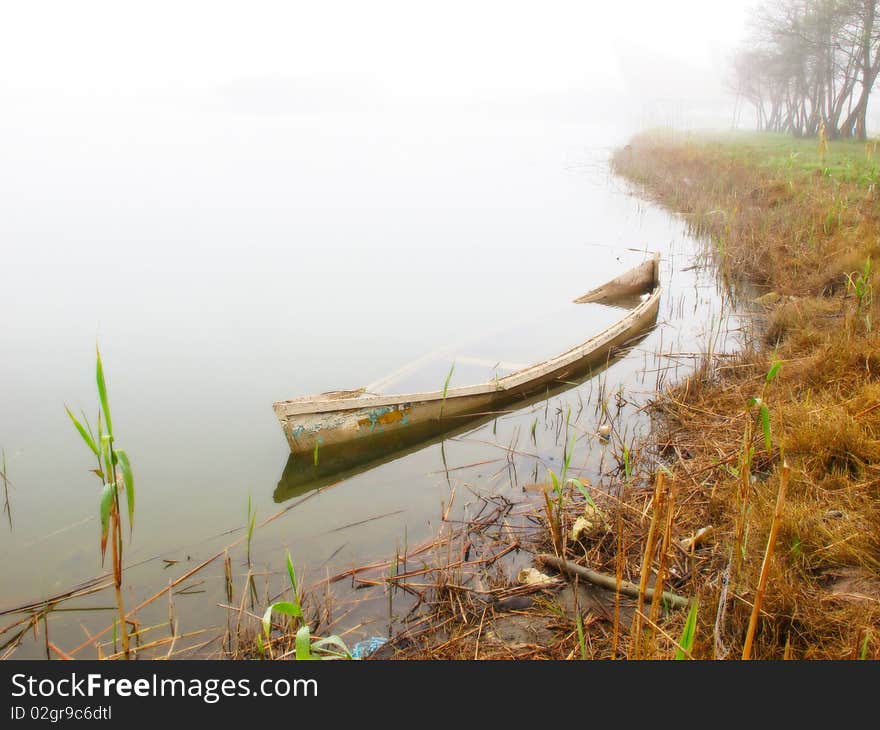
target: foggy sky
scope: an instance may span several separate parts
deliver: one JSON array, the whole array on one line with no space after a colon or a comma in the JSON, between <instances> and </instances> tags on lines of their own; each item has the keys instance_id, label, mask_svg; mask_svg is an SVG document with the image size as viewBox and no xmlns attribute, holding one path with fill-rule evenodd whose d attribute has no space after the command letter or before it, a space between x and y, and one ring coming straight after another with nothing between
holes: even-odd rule
<instances>
[{"instance_id":1,"label":"foggy sky","mask_svg":"<svg viewBox=\"0 0 880 730\"><path fill-rule=\"evenodd\" d=\"M574 91L608 92L630 97L695 99L720 90L713 84L742 35L748 0L604 3L592 2L344 2L157 2L145 3L41 1L5 4L0 25L0 89L8 98L56 100L102 96L119 97L215 88L260 78L293 79L310 88L352 88L405 98L422 99L494 95L565 94Z\"/></svg>"}]
</instances>

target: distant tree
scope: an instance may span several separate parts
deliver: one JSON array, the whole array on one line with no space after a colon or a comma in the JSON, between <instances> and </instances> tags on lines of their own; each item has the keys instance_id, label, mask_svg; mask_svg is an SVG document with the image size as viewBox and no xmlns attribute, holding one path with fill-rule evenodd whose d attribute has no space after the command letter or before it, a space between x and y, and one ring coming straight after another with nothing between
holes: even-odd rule
<instances>
[{"instance_id":1,"label":"distant tree","mask_svg":"<svg viewBox=\"0 0 880 730\"><path fill-rule=\"evenodd\" d=\"M877 15L878 0L859 0L851 3L853 7L852 11L853 23L847 30L853 43L858 46L858 84L860 88L858 99L841 127L841 135L849 137L856 137L861 140L865 140L867 136L867 127L866 122L869 97L880 72L880 30Z\"/></svg>"},{"instance_id":2,"label":"distant tree","mask_svg":"<svg viewBox=\"0 0 880 730\"><path fill-rule=\"evenodd\" d=\"M879 0L766 0L756 9L750 24L748 41L734 58L733 88L738 98L754 106L758 130L784 132L799 136L816 135L823 125L829 137L866 137L866 118L869 97L880 73L880 24L877 17Z\"/></svg>"}]
</instances>

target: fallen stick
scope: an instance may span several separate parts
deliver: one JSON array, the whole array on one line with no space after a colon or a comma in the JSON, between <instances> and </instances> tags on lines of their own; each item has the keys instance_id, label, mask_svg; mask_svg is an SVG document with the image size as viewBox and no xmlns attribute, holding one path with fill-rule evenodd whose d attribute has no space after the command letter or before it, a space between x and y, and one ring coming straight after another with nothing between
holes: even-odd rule
<instances>
[{"instance_id":1,"label":"fallen stick","mask_svg":"<svg viewBox=\"0 0 880 730\"><path fill-rule=\"evenodd\" d=\"M600 573L584 566L562 559L550 554L537 554L536 560L552 567L561 572L578 576L595 585L615 592L618 586L616 577ZM670 605L677 608L686 608L689 604L689 599L664 590L661 598ZM627 581L621 581L619 589L621 594L635 598L639 597L639 586ZM644 594L646 598L653 599L654 588L646 588Z\"/></svg>"}]
</instances>

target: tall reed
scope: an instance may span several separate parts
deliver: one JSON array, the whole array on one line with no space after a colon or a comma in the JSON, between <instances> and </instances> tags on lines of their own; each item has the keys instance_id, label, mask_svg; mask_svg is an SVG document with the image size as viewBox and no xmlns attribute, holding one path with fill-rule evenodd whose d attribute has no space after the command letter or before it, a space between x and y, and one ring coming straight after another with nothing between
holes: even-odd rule
<instances>
[{"instance_id":1,"label":"tall reed","mask_svg":"<svg viewBox=\"0 0 880 730\"><path fill-rule=\"evenodd\" d=\"M110 410L108 392L100 352L96 345L96 380L100 404L97 417L97 431L93 430L87 417L82 413L84 425L73 414L69 407L65 406L67 414L83 440L97 460L97 468L90 470L101 480L102 486L99 503L99 511L101 527L100 551L103 565L109 538L112 554L114 583L119 619L119 627L124 656L130 658L129 640L122 591L123 551L123 530L120 499L120 491L125 490L130 535L133 528L135 493L133 474L129 458L125 451L116 447Z\"/></svg>"}]
</instances>

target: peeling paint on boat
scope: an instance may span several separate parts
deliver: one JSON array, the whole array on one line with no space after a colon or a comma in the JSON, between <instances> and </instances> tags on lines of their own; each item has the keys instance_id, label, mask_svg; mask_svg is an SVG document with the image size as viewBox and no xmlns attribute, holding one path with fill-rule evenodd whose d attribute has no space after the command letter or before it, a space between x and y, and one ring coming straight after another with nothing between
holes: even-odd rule
<instances>
[{"instance_id":1,"label":"peeling paint on boat","mask_svg":"<svg viewBox=\"0 0 880 730\"><path fill-rule=\"evenodd\" d=\"M378 425L380 430L385 426L396 424L406 425L407 421L407 409L403 407L381 407L383 408L373 409L368 412L367 417L358 420L358 428L367 428L371 431L375 430Z\"/></svg>"}]
</instances>

